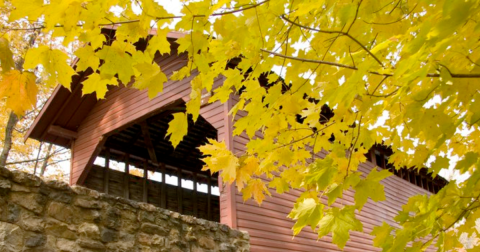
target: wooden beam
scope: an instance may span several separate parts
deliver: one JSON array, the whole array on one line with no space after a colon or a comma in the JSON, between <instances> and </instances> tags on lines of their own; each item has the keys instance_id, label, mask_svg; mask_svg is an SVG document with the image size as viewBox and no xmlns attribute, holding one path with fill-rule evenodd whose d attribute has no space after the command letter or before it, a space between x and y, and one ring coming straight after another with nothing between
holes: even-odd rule
<instances>
[{"instance_id":1,"label":"wooden beam","mask_svg":"<svg viewBox=\"0 0 480 252\"><path fill-rule=\"evenodd\" d=\"M62 127L54 125L50 125L47 131L49 134L57 136L71 140L77 139L78 135L78 133L74 131L66 129Z\"/></svg>"},{"instance_id":2,"label":"wooden beam","mask_svg":"<svg viewBox=\"0 0 480 252\"><path fill-rule=\"evenodd\" d=\"M100 153L104 146L105 142L107 138L106 138L104 134L103 136L99 138L99 141L93 153L90 157L88 162L85 166L85 168L82 172L76 184L81 185L83 185L85 181L86 177L87 177L94 162L96 158Z\"/></svg>"},{"instance_id":3,"label":"wooden beam","mask_svg":"<svg viewBox=\"0 0 480 252\"><path fill-rule=\"evenodd\" d=\"M109 149L106 149L105 160L105 166L103 172L104 170L104 193L107 194L109 193L109 167L110 153Z\"/></svg>"},{"instance_id":4,"label":"wooden beam","mask_svg":"<svg viewBox=\"0 0 480 252\"><path fill-rule=\"evenodd\" d=\"M160 202L161 208L167 209L165 208L167 207L166 200L166 169L165 164L162 163L161 166L162 181L161 188L161 198Z\"/></svg>"},{"instance_id":5,"label":"wooden beam","mask_svg":"<svg viewBox=\"0 0 480 252\"><path fill-rule=\"evenodd\" d=\"M182 190L182 180L181 182L182 176L182 170L180 169L178 169L177 178L178 182L177 183L178 187L177 188L177 201L178 211L181 215L183 210L182 203L183 199Z\"/></svg>"},{"instance_id":6,"label":"wooden beam","mask_svg":"<svg viewBox=\"0 0 480 252\"><path fill-rule=\"evenodd\" d=\"M197 188L197 173L193 173L193 215L197 217L198 217L198 204L197 193L198 195Z\"/></svg>"},{"instance_id":7,"label":"wooden beam","mask_svg":"<svg viewBox=\"0 0 480 252\"><path fill-rule=\"evenodd\" d=\"M129 189L129 179L130 181L129 174L129 157L130 156L126 155L125 160L125 165L124 182L125 198L128 199L129 199L130 194Z\"/></svg>"},{"instance_id":8,"label":"wooden beam","mask_svg":"<svg viewBox=\"0 0 480 252\"><path fill-rule=\"evenodd\" d=\"M56 113L54 118L49 122L53 124L63 112L66 107L74 97L76 92L81 89L82 85L80 84L79 84L86 75L86 74L88 70L83 72L81 77L79 79L76 86L75 86L65 102L64 102L60 108ZM35 120L34 124L29 128L32 129L37 126L36 125L37 119L41 118L42 116L45 111L42 107L42 109L40 113ZM48 132L48 127L46 132L45 130L40 138L40 141L44 141L43 140ZM50 105L49 102L53 100L52 99L48 99L47 104L43 107L45 108ZM28 131L26 135L30 135ZM26 138L25 141L27 140Z\"/></svg>"},{"instance_id":9,"label":"wooden beam","mask_svg":"<svg viewBox=\"0 0 480 252\"><path fill-rule=\"evenodd\" d=\"M180 99L171 102L163 106L159 109L146 114L137 119L132 121L113 130L104 135L108 137L132 126L148 119L154 116L160 116L164 115L165 116L169 114L173 113L176 111L171 111L172 109L177 108L180 106L185 106L184 100Z\"/></svg>"},{"instance_id":10,"label":"wooden beam","mask_svg":"<svg viewBox=\"0 0 480 252\"><path fill-rule=\"evenodd\" d=\"M207 184L208 188L207 195L207 216L208 220L212 220L212 215L211 198L211 177L208 177Z\"/></svg>"},{"instance_id":11,"label":"wooden beam","mask_svg":"<svg viewBox=\"0 0 480 252\"><path fill-rule=\"evenodd\" d=\"M194 173L192 171L188 170L189 166L185 165L184 163L182 164L180 159L176 158L169 158L171 157L167 158L160 159L158 164L153 163L151 164L160 168L162 163L167 163L176 169L174 170L179 169L176 167L178 167L182 168L184 172ZM124 150L125 147L113 144L109 144L105 146L105 147L110 149L111 153L115 153L120 155L124 155L129 154L130 159L136 159L140 161L148 160L147 158L127 152L127 150ZM209 171L201 171L197 174L203 177L208 177ZM199 170L202 167L198 167Z\"/></svg>"},{"instance_id":12,"label":"wooden beam","mask_svg":"<svg viewBox=\"0 0 480 252\"><path fill-rule=\"evenodd\" d=\"M147 122L144 121L140 123L140 124L142 131L142 132L149 155L152 162L157 164L158 162L158 161L154 148L150 135Z\"/></svg>"},{"instance_id":13,"label":"wooden beam","mask_svg":"<svg viewBox=\"0 0 480 252\"><path fill-rule=\"evenodd\" d=\"M144 162L144 168L143 185L143 202L149 203L148 202L148 163L146 162Z\"/></svg>"}]
</instances>

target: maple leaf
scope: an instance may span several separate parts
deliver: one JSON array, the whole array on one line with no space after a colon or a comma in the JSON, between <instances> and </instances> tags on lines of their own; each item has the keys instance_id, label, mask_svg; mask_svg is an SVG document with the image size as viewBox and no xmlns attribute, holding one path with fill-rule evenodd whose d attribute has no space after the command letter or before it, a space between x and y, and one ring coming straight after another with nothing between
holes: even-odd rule
<instances>
[{"instance_id":1,"label":"maple leaf","mask_svg":"<svg viewBox=\"0 0 480 252\"><path fill-rule=\"evenodd\" d=\"M2 68L2 72L7 72L12 69L14 68L13 54L9 46L9 42L7 39L2 37L1 39L0 37L0 63Z\"/></svg>"},{"instance_id":2,"label":"maple leaf","mask_svg":"<svg viewBox=\"0 0 480 252\"><path fill-rule=\"evenodd\" d=\"M318 224L319 228L318 233L318 237L320 238L326 235L331 232L332 234L332 239L333 243L337 245L343 249L350 237L349 231L362 231L362 224L359 220L355 218L355 206L345 206L342 208L331 208L326 211Z\"/></svg>"},{"instance_id":3,"label":"maple leaf","mask_svg":"<svg viewBox=\"0 0 480 252\"><path fill-rule=\"evenodd\" d=\"M368 197L375 201L385 200L384 185L381 184L380 181L385 178L392 175L388 170L381 170L379 173L374 167L365 179L360 181L355 187L355 205L357 209L361 210L368 199Z\"/></svg>"},{"instance_id":4,"label":"maple leaf","mask_svg":"<svg viewBox=\"0 0 480 252\"><path fill-rule=\"evenodd\" d=\"M67 60L68 56L60 50L56 49L51 49L47 46L41 46L37 48L33 48L29 49L25 58L24 67L26 69L33 69L41 64L48 75L47 83L51 86L53 86L58 83L62 85L67 88L70 88L70 85L72 76L76 74L70 65L67 64Z\"/></svg>"},{"instance_id":5,"label":"maple leaf","mask_svg":"<svg viewBox=\"0 0 480 252\"><path fill-rule=\"evenodd\" d=\"M114 41L111 46L105 46L95 54L102 60L104 60L104 64L98 69L104 74L108 74L113 76L118 74L118 77L121 82L125 84L130 82L131 78L134 74L133 66L134 62L130 54L126 53L134 51L133 45L129 45L122 42Z\"/></svg>"},{"instance_id":6,"label":"maple leaf","mask_svg":"<svg viewBox=\"0 0 480 252\"><path fill-rule=\"evenodd\" d=\"M108 90L107 85L117 85L118 81L114 78L108 79L103 79L100 74L94 73L90 75L89 75L87 79L83 83L83 87L82 92L83 94L87 94L95 92L96 94L97 99L101 99L105 98L105 95Z\"/></svg>"},{"instance_id":7,"label":"maple leaf","mask_svg":"<svg viewBox=\"0 0 480 252\"><path fill-rule=\"evenodd\" d=\"M254 200L259 204L261 204L265 198L265 195L271 195L266 186L264 182L260 179L253 179L248 182L248 183L242 190L242 196L244 201L245 201L253 197Z\"/></svg>"},{"instance_id":8,"label":"maple leaf","mask_svg":"<svg viewBox=\"0 0 480 252\"><path fill-rule=\"evenodd\" d=\"M100 59L95 55L95 52L92 46L88 45L86 46L78 49L75 53L75 54L79 59L76 65L76 70L79 71L84 71L90 68L95 72L97 69L100 63Z\"/></svg>"},{"instance_id":9,"label":"maple leaf","mask_svg":"<svg viewBox=\"0 0 480 252\"><path fill-rule=\"evenodd\" d=\"M159 93L163 91L163 84L168 80L165 74L161 70L159 65L155 63L152 64L148 63L141 63L134 66L140 72L140 76L136 80L133 86L141 90L148 89L148 95L151 100L154 97Z\"/></svg>"},{"instance_id":10,"label":"maple leaf","mask_svg":"<svg viewBox=\"0 0 480 252\"><path fill-rule=\"evenodd\" d=\"M289 213L288 217L296 220L296 222L292 229L294 234L295 235L299 234L302 229L309 224L312 230L315 230L323 216L323 212L324 206L318 199L310 198L306 198L296 202L294 207L290 213Z\"/></svg>"},{"instance_id":11,"label":"maple leaf","mask_svg":"<svg viewBox=\"0 0 480 252\"><path fill-rule=\"evenodd\" d=\"M32 108L36 105L36 98L38 90L35 82L36 78L34 74L29 72L21 72L17 70L12 70L3 75L3 78L0 82L0 97L6 98L6 107L13 110L16 114L20 116L24 114L28 110Z\"/></svg>"},{"instance_id":12,"label":"maple leaf","mask_svg":"<svg viewBox=\"0 0 480 252\"><path fill-rule=\"evenodd\" d=\"M174 113L173 116L174 118L169 122L169 126L167 132L166 137L170 136L169 139L175 149L187 133L188 131L188 119L187 114L179 112L180 113Z\"/></svg>"},{"instance_id":13,"label":"maple leaf","mask_svg":"<svg viewBox=\"0 0 480 252\"><path fill-rule=\"evenodd\" d=\"M222 170L220 175L225 183L229 183L230 184L236 179L237 175L236 171L239 164L239 159L228 150L226 146L225 142L218 142L212 139L208 139L208 144L199 147L200 151L205 155L209 155L206 158L202 159L206 164L203 169L205 170L208 169L213 173L218 172Z\"/></svg>"},{"instance_id":14,"label":"maple leaf","mask_svg":"<svg viewBox=\"0 0 480 252\"><path fill-rule=\"evenodd\" d=\"M382 226L378 226L374 227L372 232L370 234L376 237L373 240L373 245L377 247L380 247L387 251L392 246L393 240L391 233L393 230L393 228L385 222L383 222Z\"/></svg>"}]
</instances>

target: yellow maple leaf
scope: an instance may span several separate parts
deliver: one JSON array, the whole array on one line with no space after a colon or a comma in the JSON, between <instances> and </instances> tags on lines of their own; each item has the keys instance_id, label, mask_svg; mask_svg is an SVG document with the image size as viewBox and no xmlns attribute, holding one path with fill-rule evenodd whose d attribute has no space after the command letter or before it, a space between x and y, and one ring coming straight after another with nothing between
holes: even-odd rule
<instances>
[{"instance_id":1,"label":"yellow maple leaf","mask_svg":"<svg viewBox=\"0 0 480 252\"><path fill-rule=\"evenodd\" d=\"M6 106L14 111L18 115L20 116L24 114L26 110L33 108L36 104L36 97L38 90L35 81L36 78L34 74L29 72L21 72L17 70L12 70L2 76L3 77L0 83L0 98L6 98Z\"/></svg>"},{"instance_id":2,"label":"yellow maple leaf","mask_svg":"<svg viewBox=\"0 0 480 252\"><path fill-rule=\"evenodd\" d=\"M253 197L254 200L259 204L261 204L265 198L265 195L271 195L264 182L260 179L254 179L250 180L245 188L243 188L242 193L243 200L245 201Z\"/></svg>"},{"instance_id":3,"label":"yellow maple leaf","mask_svg":"<svg viewBox=\"0 0 480 252\"><path fill-rule=\"evenodd\" d=\"M237 157L227 149L225 142L219 142L212 139L208 139L209 143L206 145L200 146L199 148L202 153L208 157L202 159L206 164L202 170L209 170L213 173L217 172L222 171L220 175L222 178L224 183L228 183L230 184L236 179L237 175L236 171L239 164L239 161Z\"/></svg>"},{"instance_id":4,"label":"yellow maple leaf","mask_svg":"<svg viewBox=\"0 0 480 252\"><path fill-rule=\"evenodd\" d=\"M186 134L187 134L188 130L188 121L187 114L185 113L176 113L172 115L175 117L169 123L169 125L166 136L170 136L169 140L172 144L175 149Z\"/></svg>"}]
</instances>

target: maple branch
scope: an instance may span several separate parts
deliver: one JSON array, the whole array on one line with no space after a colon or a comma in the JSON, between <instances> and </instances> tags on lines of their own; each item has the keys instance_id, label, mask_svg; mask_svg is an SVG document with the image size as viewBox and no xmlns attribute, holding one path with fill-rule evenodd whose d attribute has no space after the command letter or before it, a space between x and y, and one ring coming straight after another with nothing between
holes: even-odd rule
<instances>
[{"instance_id":1,"label":"maple branch","mask_svg":"<svg viewBox=\"0 0 480 252\"><path fill-rule=\"evenodd\" d=\"M364 22L368 24L375 25L390 25L401 21L405 19L412 14L415 9L418 5L418 2L412 9L411 11L395 21L382 23L371 22L363 21Z\"/></svg>"},{"instance_id":2,"label":"maple branch","mask_svg":"<svg viewBox=\"0 0 480 252\"><path fill-rule=\"evenodd\" d=\"M352 140L350 148L349 146L349 151L350 153L347 167L345 179L348 176L350 163L351 163L351 159L353 154L353 151L355 151L355 147L358 141L360 134L361 127L361 123L363 116L364 115L361 115L359 120L358 127L358 131L356 139L354 136L352 131ZM353 142L353 139L355 138L355 142Z\"/></svg>"},{"instance_id":3,"label":"maple branch","mask_svg":"<svg viewBox=\"0 0 480 252\"><path fill-rule=\"evenodd\" d=\"M397 93L400 88L399 86L396 90L388 94L382 95L375 95L375 93L377 90L381 85L389 76L385 76L375 88L371 94L368 92L368 88L366 91L366 95L373 97L386 98Z\"/></svg>"},{"instance_id":4,"label":"maple branch","mask_svg":"<svg viewBox=\"0 0 480 252\"><path fill-rule=\"evenodd\" d=\"M348 33L354 24L357 19L360 6L363 0L360 0L357 6L356 12L353 20L346 32L348 35Z\"/></svg>"},{"instance_id":5,"label":"maple branch","mask_svg":"<svg viewBox=\"0 0 480 252\"><path fill-rule=\"evenodd\" d=\"M385 67L383 63L367 48L359 41L348 33L349 32L338 31L322 30L302 25L293 21L289 19L283 14L283 15L279 16L284 20L288 22L301 28L322 33L333 34L339 34L345 36L349 38L357 44L365 51L370 55L383 67ZM349 30L352 27L350 26ZM357 11L358 13L358 8Z\"/></svg>"},{"instance_id":6,"label":"maple branch","mask_svg":"<svg viewBox=\"0 0 480 252\"><path fill-rule=\"evenodd\" d=\"M319 60L309 59L291 56L289 56L274 52L264 49L259 49L262 51L278 57L304 62L321 64L339 67L354 70L358 70L358 67L343 64L334 62ZM454 78L480 78L480 73L469 74L457 73L451 73L451 77ZM385 76L393 76L393 74L380 73L375 71L368 71L368 73L376 75ZM440 74L434 73L430 73L426 75L426 77L435 78L440 77Z\"/></svg>"},{"instance_id":7,"label":"maple branch","mask_svg":"<svg viewBox=\"0 0 480 252\"><path fill-rule=\"evenodd\" d=\"M271 151L285 147L298 142L302 141L315 135L319 133L329 127L335 124L335 122L330 123L332 124L326 126L319 130L309 135L293 141L287 144L284 144L280 146L273 148Z\"/></svg>"},{"instance_id":8,"label":"maple branch","mask_svg":"<svg viewBox=\"0 0 480 252\"><path fill-rule=\"evenodd\" d=\"M464 209L462 211L452 223L445 228L440 229L440 232L438 233L430 239L426 241L422 244L422 248L427 244L435 239L439 236L441 232L445 232L449 230L451 228L458 222L470 211L476 208L480 207L480 206L475 206L477 207L471 208L473 205L473 204L477 203L480 197L480 193L477 197L475 197L473 201L469 203L467 207ZM440 217L435 218L438 220L439 218Z\"/></svg>"},{"instance_id":9,"label":"maple branch","mask_svg":"<svg viewBox=\"0 0 480 252\"><path fill-rule=\"evenodd\" d=\"M247 7L241 8L234 10L224 12L214 13L210 15L206 15L202 14L198 15L192 15L193 18L208 17L220 16L232 14L250 9L255 8L266 3L270 1L271 0L266 0L256 4L250 5ZM43 25L41 26L34 27L28 28L3 28L0 30L15 31L41 30L47 27ZM131 20L114 22L102 24L98 24L98 26L106 26L124 24L139 22L141 20L137 19L134 19L136 20ZM184 16L167 16L163 17L153 17L158 20L173 19L180 19L186 17ZM55 25L54 28L57 28L64 27L64 25ZM81 27L84 25L82 24L77 24L77 27Z\"/></svg>"},{"instance_id":10,"label":"maple branch","mask_svg":"<svg viewBox=\"0 0 480 252\"><path fill-rule=\"evenodd\" d=\"M326 61L320 60L315 60L302 58L291 56L289 56L278 53L263 49L259 49L262 51L273 55L279 57L294 60L311 63L323 64L328 65L355 70L359 70L355 67L339 63Z\"/></svg>"}]
</instances>

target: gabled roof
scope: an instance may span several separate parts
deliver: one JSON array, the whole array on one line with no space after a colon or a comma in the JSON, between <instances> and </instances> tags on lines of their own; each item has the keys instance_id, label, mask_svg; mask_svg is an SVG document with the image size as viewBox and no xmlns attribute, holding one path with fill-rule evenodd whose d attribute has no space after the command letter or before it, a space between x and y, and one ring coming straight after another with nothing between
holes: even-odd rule
<instances>
[{"instance_id":1,"label":"gabled roof","mask_svg":"<svg viewBox=\"0 0 480 252\"><path fill-rule=\"evenodd\" d=\"M70 148L71 141L76 138L78 128L98 101L95 94L82 95L82 86L81 82L85 80L91 72L90 69L84 72L79 72L78 75L72 77L72 81L70 84L71 91L60 85L56 87L25 135L24 139L31 138L41 141L52 143L63 147ZM168 32L167 37L171 43L179 38L184 37L185 33L175 32ZM117 27L102 28L102 33L106 36L112 36L112 30L116 30ZM151 35L156 34L156 30L152 28ZM136 46L138 47L146 46L140 42ZM106 41L113 41L113 39L109 39Z\"/></svg>"}]
</instances>

